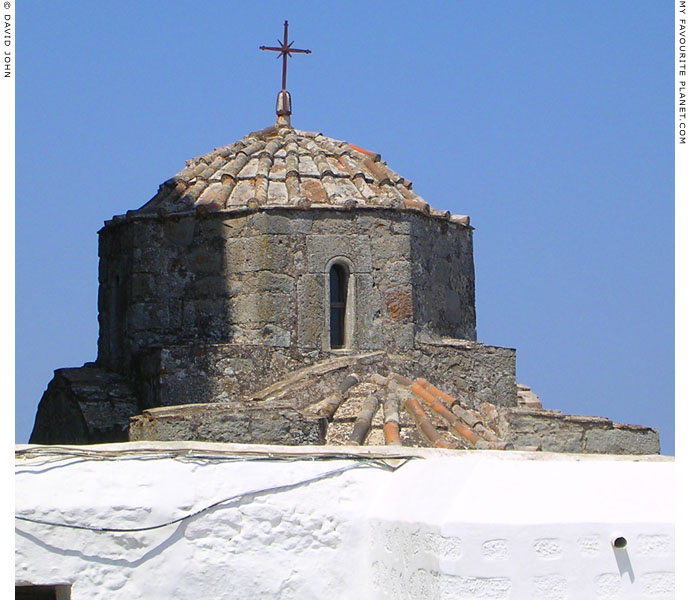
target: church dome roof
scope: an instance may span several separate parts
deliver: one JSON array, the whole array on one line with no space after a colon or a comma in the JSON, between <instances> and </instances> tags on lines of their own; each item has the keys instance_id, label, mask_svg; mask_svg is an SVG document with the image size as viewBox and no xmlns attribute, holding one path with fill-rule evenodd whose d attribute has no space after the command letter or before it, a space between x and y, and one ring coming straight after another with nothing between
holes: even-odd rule
<instances>
[{"instance_id":1,"label":"church dome roof","mask_svg":"<svg viewBox=\"0 0 690 600\"><path fill-rule=\"evenodd\" d=\"M419 210L426 213L433 212L425 201L412 190L412 184L389 168L379 155L348 143L330 138L321 134L297 130L287 126L273 126L250 134L238 141L188 161L185 168L160 186L157 194L135 213L152 212L162 214L186 212L195 210L206 211L229 210L242 207L257 208L262 206L307 208L313 206L351 207L368 206Z\"/></svg>"}]
</instances>

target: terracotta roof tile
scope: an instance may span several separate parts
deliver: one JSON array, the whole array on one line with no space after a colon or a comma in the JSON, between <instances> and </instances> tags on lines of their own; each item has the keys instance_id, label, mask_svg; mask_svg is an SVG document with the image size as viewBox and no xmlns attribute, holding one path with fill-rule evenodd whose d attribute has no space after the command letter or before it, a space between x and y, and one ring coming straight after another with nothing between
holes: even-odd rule
<instances>
[{"instance_id":1,"label":"terracotta roof tile","mask_svg":"<svg viewBox=\"0 0 690 600\"><path fill-rule=\"evenodd\" d=\"M292 206L302 208L309 205L363 205L415 210L431 214L428 204L412 190L411 183L390 169L377 153L312 132L307 132L285 127L272 126L263 130L251 133L241 140L187 161L186 167L160 187L156 195L141 208L128 214L162 211L166 213L183 212L202 204L210 210L256 205ZM437 212L433 215L446 217L446 213Z\"/></svg>"},{"instance_id":2,"label":"terracotta roof tile","mask_svg":"<svg viewBox=\"0 0 690 600\"><path fill-rule=\"evenodd\" d=\"M269 181L267 195L267 204L287 204L289 201L288 191L284 182L280 181Z\"/></svg>"},{"instance_id":3,"label":"terracotta roof tile","mask_svg":"<svg viewBox=\"0 0 690 600\"><path fill-rule=\"evenodd\" d=\"M306 412L328 419L327 443L338 445L349 444L423 446L450 448L478 448L505 449L509 446L481 421L480 415L461 406L461 402L423 379L414 381L393 372L384 377L377 373L372 373L368 380L360 381L353 375L347 376L348 385L331 393Z\"/></svg>"}]
</instances>

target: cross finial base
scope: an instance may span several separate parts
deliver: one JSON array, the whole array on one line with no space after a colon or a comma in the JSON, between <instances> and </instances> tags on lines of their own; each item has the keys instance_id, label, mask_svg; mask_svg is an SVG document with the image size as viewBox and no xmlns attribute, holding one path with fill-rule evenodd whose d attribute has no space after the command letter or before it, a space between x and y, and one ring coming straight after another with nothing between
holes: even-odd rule
<instances>
[{"instance_id":1,"label":"cross finial base","mask_svg":"<svg viewBox=\"0 0 690 600\"><path fill-rule=\"evenodd\" d=\"M276 114L279 116L288 116L292 114L291 96L289 92L285 90L281 90L278 94L276 104Z\"/></svg>"},{"instance_id":2,"label":"cross finial base","mask_svg":"<svg viewBox=\"0 0 690 600\"><path fill-rule=\"evenodd\" d=\"M291 98L290 93L285 90L281 90L278 94L276 102L277 125L290 126L290 116L292 112Z\"/></svg>"}]
</instances>

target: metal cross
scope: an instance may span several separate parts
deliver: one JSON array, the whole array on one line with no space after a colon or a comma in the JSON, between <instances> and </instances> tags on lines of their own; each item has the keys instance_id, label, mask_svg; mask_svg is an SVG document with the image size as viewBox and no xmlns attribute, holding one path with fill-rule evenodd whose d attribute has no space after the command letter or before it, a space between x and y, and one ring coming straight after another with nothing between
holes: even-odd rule
<instances>
[{"instance_id":1,"label":"metal cross","mask_svg":"<svg viewBox=\"0 0 690 600\"><path fill-rule=\"evenodd\" d=\"M280 45L279 47L274 47L260 46L260 50L267 50L279 52L277 58L282 56L283 60L282 75L282 91L286 91L287 59L289 57L294 53L302 53L309 54L312 52L307 49L295 49L291 47L294 42L295 41L288 43L288 22L287 19L284 23L284 37L283 42L277 40Z\"/></svg>"}]
</instances>

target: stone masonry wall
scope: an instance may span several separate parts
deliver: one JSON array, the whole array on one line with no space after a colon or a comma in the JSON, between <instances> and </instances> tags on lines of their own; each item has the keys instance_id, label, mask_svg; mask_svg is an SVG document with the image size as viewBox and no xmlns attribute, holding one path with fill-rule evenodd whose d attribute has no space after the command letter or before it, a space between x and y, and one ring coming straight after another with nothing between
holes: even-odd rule
<instances>
[{"instance_id":1,"label":"stone masonry wall","mask_svg":"<svg viewBox=\"0 0 690 600\"><path fill-rule=\"evenodd\" d=\"M306 364L293 359L284 349L236 344L190 344L151 349L142 360L137 361L138 370L135 377L142 408L184 404L218 402L225 403L242 398L269 385Z\"/></svg>"},{"instance_id":2,"label":"stone masonry wall","mask_svg":"<svg viewBox=\"0 0 690 600\"><path fill-rule=\"evenodd\" d=\"M606 418L601 417L574 415L566 415L556 410L549 410L520 407L514 407L501 411L500 428L502 437L517 446L532 447L549 452L650 455L660 453L658 430L649 427L617 424Z\"/></svg>"},{"instance_id":3,"label":"stone masonry wall","mask_svg":"<svg viewBox=\"0 0 690 600\"><path fill-rule=\"evenodd\" d=\"M189 344L152 350L139 364L143 367L137 377L142 408L180 404L217 402L224 403L249 397L266 387L309 365L307 361L299 362L284 350L228 344ZM332 393L348 373L353 372L365 378L375 371L384 375L394 372L413 379L420 377L426 378L444 391L457 397L478 410L483 401L503 406L516 405L515 350L493 347L474 342L421 344L404 355L381 352L337 357L343 368L313 376L290 397L289 405L301 408L320 399L327 392Z\"/></svg>"},{"instance_id":4,"label":"stone masonry wall","mask_svg":"<svg viewBox=\"0 0 690 600\"><path fill-rule=\"evenodd\" d=\"M188 405L172 408L159 408L145 411L131 420L129 432L129 441L161 440L174 441L209 441L250 444L259 443L275 443L287 445L324 445L326 441L327 420L322 417L306 417L294 408L285 406L269 410L242 402L225 404L200 404Z\"/></svg>"},{"instance_id":5,"label":"stone masonry wall","mask_svg":"<svg viewBox=\"0 0 690 600\"><path fill-rule=\"evenodd\" d=\"M415 319L426 329L437 329L436 334L474 337L474 295L470 228L448 221L439 226L423 215L383 209L355 209L348 211L287 210L243 211L170 217L124 217L108 224L100 231L99 306L99 364L121 373L131 373L134 357L147 348L196 342L224 343L280 349L299 362L313 362L330 353L328 323L328 263L341 256L354 267L349 282L354 288L355 320L350 350L360 352L373 350L406 351L414 347ZM436 240L425 246L422 239L427 236Z\"/></svg>"},{"instance_id":6,"label":"stone masonry wall","mask_svg":"<svg viewBox=\"0 0 690 600\"><path fill-rule=\"evenodd\" d=\"M461 234L453 223L438 219L413 219L411 223L412 286L414 297L415 324L418 332L439 336L470 340L476 340L475 288L471 229L463 230Z\"/></svg>"},{"instance_id":7,"label":"stone masonry wall","mask_svg":"<svg viewBox=\"0 0 690 600\"><path fill-rule=\"evenodd\" d=\"M41 444L70 444L101 443L117 441L126 441L130 417L139 412L138 401L129 384L123 377L96 367L93 363L87 363L83 367L58 369L43 396L39 405L34 428L29 442Z\"/></svg>"}]
</instances>

